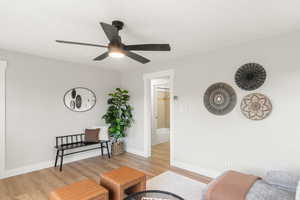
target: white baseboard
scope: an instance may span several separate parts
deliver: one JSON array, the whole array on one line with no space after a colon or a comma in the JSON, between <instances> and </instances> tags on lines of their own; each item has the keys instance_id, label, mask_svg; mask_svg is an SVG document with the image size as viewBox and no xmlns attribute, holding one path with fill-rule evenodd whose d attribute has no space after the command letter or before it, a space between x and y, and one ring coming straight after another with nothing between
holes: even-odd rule
<instances>
[{"instance_id":1,"label":"white baseboard","mask_svg":"<svg viewBox=\"0 0 300 200\"><path fill-rule=\"evenodd\" d=\"M127 147L126 150L126 152L138 155L143 157L147 157L146 153L143 151L138 150L138 149Z\"/></svg>"},{"instance_id":2,"label":"white baseboard","mask_svg":"<svg viewBox=\"0 0 300 200\"><path fill-rule=\"evenodd\" d=\"M201 175L209 177L214 178L218 177L222 172L211 170L201 168L197 166L188 164L183 162L177 161L172 161L171 165L175 167L179 168L193 172L194 172Z\"/></svg>"},{"instance_id":3,"label":"white baseboard","mask_svg":"<svg viewBox=\"0 0 300 200\"><path fill-rule=\"evenodd\" d=\"M51 167L55 166L54 165L54 160L50 160L52 161L48 161L30 165L14 169L6 170L4 174L4 176L0 177L0 179L6 178L22 174L28 173L39 170ZM172 161L171 165L175 167L183 169L197 173L206 176L213 178L215 178L221 174L222 172L200 168L200 167L188 164L183 162L177 161ZM81 160L93 157L100 156L100 155L99 151L91 151L93 152L89 152L70 157L66 157L64 160L64 164ZM127 148L126 151L130 153L138 155L143 157L147 157L145 153L145 152L132 148Z\"/></svg>"},{"instance_id":4,"label":"white baseboard","mask_svg":"<svg viewBox=\"0 0 300 200\"><path fill-rule=\"evenodd\" d=\"M52 161L48 161L35 164L29 165L22 167L13 169L5 170L4 175L5 176L0 177L0 179L6 178L22 174L28 173L39 170L51 167L55 166L54 165L55 160L50 160ZM64 164L81 160L93 157L100 156L100 151L90 151L92 152L88 152L72 156L73 157L67 157L67 155L64 159Z\"/></svg>"},{"instance_id":5,"label":"white baseboard","mask_svg":"<svg viewBox=\"0 0 300 200\"><path fill-rule=\"evenodd\" d=\"M36 164L28 165L26 166L13 169L5 170L4 174L0 179L2 179L27 173L28 173L39 170L52 167L54 166L54 160L50 160L50 161L41 162ZM93 157L100 156L100 155L99 151L95 150L97 151L93 151L80 154L64 158L64 164L81 160ZM130 153L138 155L144 157L146 157L144 152L133 148L127 148L126 151ZM105 150L104 149L104 154L106 154Z\"/></svg>"}]
</instances>

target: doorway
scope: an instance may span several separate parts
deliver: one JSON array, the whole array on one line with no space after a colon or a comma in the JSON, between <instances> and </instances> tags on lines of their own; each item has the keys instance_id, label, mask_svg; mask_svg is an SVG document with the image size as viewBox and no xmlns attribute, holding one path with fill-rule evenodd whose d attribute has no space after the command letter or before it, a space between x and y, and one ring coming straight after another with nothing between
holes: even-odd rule
<instances>
[{"instance_id":1,"label":"doorway","mask_svg":"<svg viewBox=\"0 0 300 200\"><path fill-rule=\"evenodd\" d=\"M144 109L144 129L145 135L144 146L144 150L146 157L158 156L172 166L173 160L174 139L173 130L173 88L174 70L169 70L165 71L147 74L144 75L144 104L145 102Z\"/></svg>"},{"instance_id":2,"label":"doorway","mask_svg":"<svg viewBox=\"0 0 300 200\"><path fill-rule=\"evenodd\" d=\"M5 169L5 157L6 153L5 140L5 129L6 131L5 124L5 114L6 116L5 105L5 77L7 64L5 61L1 61L0 59L0 179L4 177Z\"/></svg>"},{"instance_id":3,"label":"doorway","mask_svg":"<svg viewBox=\"0 0 300 200\"><path fill-rule=\"evenodd\" d=\"M151 115L152 119L151 134L151 156L155 158L159 158L169 163L170 161L170 91L169 76L164 78L154 79L151 80L151 96L152 94L151 101L152 111Z\"/></svg>"}]
</instances>

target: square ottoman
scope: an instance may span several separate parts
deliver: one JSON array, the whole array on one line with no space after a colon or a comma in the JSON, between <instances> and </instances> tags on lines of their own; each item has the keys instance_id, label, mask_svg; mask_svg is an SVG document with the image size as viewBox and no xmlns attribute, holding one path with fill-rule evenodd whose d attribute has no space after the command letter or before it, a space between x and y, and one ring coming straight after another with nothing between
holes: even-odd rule
<instances>
[{"instance_id":1,"label":"square ottoman","mask_svg":"<svg viewBox=\"0 0 300 200\"><path fill-rule=\"evenodd\" d=\"M141 191L144 191L146 188L146 174L140 171L124 166L117 169L101 174L101 180L100 178L101 185L108 189L109 190L109 194L110 200L122 200L124 199L125 191L129 194Z\"/></svg>"},{"instance_id":2,"label":"square ottoman","mask_svg":"<svg viewBox=\"0 0 300 200\"><path fill-rule=\"evenodd\" d=\"M87 179L88 180L84 180L56 189L55 191L51 192L49 196L49 200L108 200L108 191L104 188L95 182L95 181Z\"/></svg>"}]
</instances>

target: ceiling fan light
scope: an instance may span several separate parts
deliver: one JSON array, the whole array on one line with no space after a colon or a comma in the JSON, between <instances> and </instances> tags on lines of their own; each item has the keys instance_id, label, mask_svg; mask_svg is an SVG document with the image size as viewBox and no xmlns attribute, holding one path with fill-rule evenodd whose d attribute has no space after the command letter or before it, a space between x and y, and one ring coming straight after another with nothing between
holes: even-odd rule
<instances>
[{"instance_id":1,"label":"ceiling fan light","mask_svg":"<svg viewBox=\"0 0 300 200\"><path fill-rule=\"evenodd\" d=\"M123 51L120 46L116 45L111 45L110 43L109 48L109 56L113 58L121 58L125 56L124 52Z\"/></svg>"},{"instance_id":2,"label":"ceiling fan light","mask_svg":"<svg viewBox=\"0 0 300 200\"><path fill-rule=\"evenodd\" d=\"M109 56L113 58L123 58L125 56L124 53L120 52L116 52L112 51L113 52L109 52Z\"/></svg>"}]
</instances>

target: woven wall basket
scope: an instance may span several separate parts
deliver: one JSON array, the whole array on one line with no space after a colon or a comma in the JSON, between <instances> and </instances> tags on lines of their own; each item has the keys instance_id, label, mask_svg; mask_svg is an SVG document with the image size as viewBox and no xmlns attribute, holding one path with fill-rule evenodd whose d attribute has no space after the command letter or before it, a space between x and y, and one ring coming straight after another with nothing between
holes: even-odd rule
<instances>
[{"instance_id":1,"label":"woven wall basket","mask_svg":"<svg viewBox=\"0 0 300 200\"><path fill-rule=\"evenodd\" d=\"M266 72L264 68L260 64L254 63L247 63L239 68L236 73L235 76L235 81L236 83L241 89L249 91L257 89L263 85L266 79Z\"/></svg>"},{"instance_id":2,"label":"woven wall basket","mask_svg":"<svg viewBox=\"0 0 300 200\"><path fill-rule=\"evenodd\" d=\"M207 110L213 114L218 115L224 115L230 112L234 109L235 106L237 101L237 97L235 92L233 88L229 85L225 83L220 82L212 85L205 91L203 102L204 100L204 105L207 109Z\"/></svg>"},{"instance_id":3,"label":"woven wall basket","mask_svg":"<svg viewBox=\"0 0 300 200\"><path fill-rule=\"evenodd\" d=\"M241 111L245 117L251 120L262 120L268 117L272 111L272 104L269 98L266 96L262 94L258 93L253 93L244 97L241 103Z\"/></svg>"}]
</instances>

